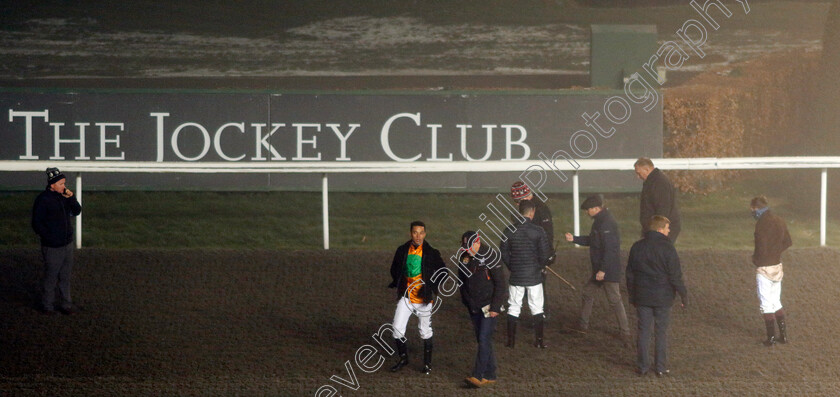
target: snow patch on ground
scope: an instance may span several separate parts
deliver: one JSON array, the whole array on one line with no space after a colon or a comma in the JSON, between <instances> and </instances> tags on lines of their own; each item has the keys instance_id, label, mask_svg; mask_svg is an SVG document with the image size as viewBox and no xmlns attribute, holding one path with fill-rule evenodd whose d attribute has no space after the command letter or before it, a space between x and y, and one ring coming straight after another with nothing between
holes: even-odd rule
<instances>
[{"instance_id":1,"label":"snow patch on ground","mask_svg":"<svg viewBox=\"0 0 840 397\"><path fill-rule=\"evenodd\" d=\"M220 37L178 33L142 32L108 32L101 30L95 20L31 19L19 29L0 31L0 78L38 78L62 76L142 77L171 76L295 76L328 75L434 75L567 73L576 74L588 73L589 63L589 31L587 27L565 24L526 26L507 26L476 24L436 25L411 17L348 17L325 20L260 38ZM718 62L689 62L682 70L696 71L753 58L769 52L798 48L820 50L820 41L794 38L779 31L721 30L710 33L705 51ZM675 38L660 36L661 42Z\"/></svg>"}]
</instances>

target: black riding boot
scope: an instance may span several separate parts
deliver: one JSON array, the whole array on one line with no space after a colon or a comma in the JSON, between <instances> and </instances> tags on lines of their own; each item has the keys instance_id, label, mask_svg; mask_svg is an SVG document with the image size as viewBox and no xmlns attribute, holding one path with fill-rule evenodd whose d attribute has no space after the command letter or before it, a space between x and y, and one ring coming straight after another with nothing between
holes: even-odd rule
<instances>
[{"instance_id":1,"label":"black riding boot","mask_svg":"<svg viewBox=\"0 0 840 397\"><path fill-rule=\"evenodd\" d=\"M433 345L433 339L429 338L424 340L424 366L422 372L427 375L430 374L431 368L431 364Z\"/></svg>"},{"instance_id":2,"label":"black riding boot","mask_svg":"<svg viewBox=\"0 0 840 397\"><path fill-rule=\"evenodd\" d=\"M515 343L516 331L518 321L518 317L508 315L507 324L507 341L505 346L510 348L514 348Z\"/></svg>"},{"instance_id":3,"label":"black riding boot","mask_svg":"<svg viewBox=\"0 0 840 397\"><path fill-rule=\"evenodd\" d=\"M544 333L544 315L540 314L535 316L534 317L535 342L534 346L542 349L546 348L543 337Z\"/></svg>"},{"instance_id":4,"label":"black riding boot","mask_svg":"<svg viewBox=\"0 0 840 397\"><path fill-rule=\"evenodd\" d=\"M765 317L765 324L766 328L767 338L763 343L764 345L769 347L774 345L776 343L775 330L775 318L769 319Z\"/></svg>"},{"instance_id":5,"label":"black riding boot","mask_svg":"<svg viewBox=\"0 0 840 397\"><path fill-rule=\"evenodd\" d=\"M396 372L398 371L408 364L407 353L407 346L405 342L400 339L395 339L395 342L399 356L399 361L393 366L390 369L391 372Z\"/></svg>"}]
</instances>

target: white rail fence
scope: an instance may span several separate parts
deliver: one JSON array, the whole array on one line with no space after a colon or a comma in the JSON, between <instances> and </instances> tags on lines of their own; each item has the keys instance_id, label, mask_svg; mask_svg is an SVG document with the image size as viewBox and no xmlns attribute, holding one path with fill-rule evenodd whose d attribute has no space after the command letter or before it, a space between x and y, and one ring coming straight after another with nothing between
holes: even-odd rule
<instances>
[{"instance_id":1,"label":"white rail fence","mask_svg":"<svg viewBox=\"0 0 840 397\"><path fill-rule=\"evenodd\" d=\"M82 199L82 175L87 172L106 173L122 172L141 173L313 173L322 175L322 203L323 245L325 250L329 249L329 226L328 175L343 173L429 173L452 172L524 172L533 166L543 167L550 179L552 169L568 173L572 179L574 228L575 234L580 234L580 213L578 209L580 201L579 174L586 171L631 170L636 159L613 159L575 160L579 168L575 169L570 162L559 159L550 164L541 161L425 162L284 162L262 163L196 162L191 163L147 162L71 161L0 161L0 171L42 171L49 167L60 167L62 171L76 173L75 193L80 203ZM773 169L821 169L820 217L820 246L826 246L828 168L840 168L840 157L753 157L749 158L682 158L652 159L655 165L662 170L750 170ZM76 220L76 246L82 248L82 215Z\"/></svg>"}]
</instances>

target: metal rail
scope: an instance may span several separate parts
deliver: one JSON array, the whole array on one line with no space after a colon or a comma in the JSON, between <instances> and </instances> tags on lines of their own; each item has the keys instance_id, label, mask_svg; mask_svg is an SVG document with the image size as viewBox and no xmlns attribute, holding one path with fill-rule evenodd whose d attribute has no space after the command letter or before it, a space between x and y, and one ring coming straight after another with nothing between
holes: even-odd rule
<instances>
[{"instance_id":1,"label":"metal rail","mask_svg":"<svg viewBox=\"0 0 840 397\"><path fill-rule=\"evenodd\" d=\"M524 173L536 165L546 172L572 172L574 232L580 235L579 195L579 174L584 171L631 170L636 159L587 159L573 160L577 168L570 162L559 158L552 162L539 160L523 161L437 162L284 162L247 163L243 162L140 162L118 161L0 161L0 171L42 171L49 167L59 166L63 171L77 173L75 192L81 202L82 188L82 174L87 172L110 173L114 172L153 173L305 173L322 174L322 208L324 249L329 250L329 227L328 174L337 173L427 173L450 172L501 172L520 171ZM828 168L840 168L840 157L745 157L741 158L677 158L653 159L656 166L664 170L750 170L773 169L821 169L820 219L820 246L826 246ZM82 247L82 218L80 214L76 224L76 247Z\"/></svg>"}]
</instances>

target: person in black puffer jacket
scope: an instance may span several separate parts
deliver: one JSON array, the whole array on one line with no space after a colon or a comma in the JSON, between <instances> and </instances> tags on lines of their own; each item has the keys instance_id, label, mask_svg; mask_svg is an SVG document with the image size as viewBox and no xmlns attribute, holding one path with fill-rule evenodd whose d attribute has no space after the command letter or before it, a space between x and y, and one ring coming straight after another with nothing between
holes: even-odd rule
<instances>
[{"instance_id":1,"label":"person in black puffer jacket","mask_svg":"<svg viewBox=\"0 0 840 397\"><path fill-rule=\"evenodd\" d=\"M507 298L507 290L503 271L499 263L499 256L486 245L481 243L481 237L474 231L467 231L461 237L461 249L457 252L461 262L458 275L461 283L460 289L462 301L467 308L473 324L478 346L478 350L473 371L470 377L466 378L467 383L475 387L479 387L496 382L496 362L493 350L492 343L497 317L502 311L504 302Z\"/></svg>"},{"instance_id":2,"label":"person in black puffer jacket","mask_svg":"<svg viewBox=\"0 0 840 397\"><path fill-rule=\"evenodd\" d=\"M535 211L533 200L520 201L519 211L526 220L521 224L508 226L504 232L504 238L500 245L502 259L510 271L509 286L508 340L506 346L513 348L515 341L516 327L521 310L523 297L527 289L528 305L534 319L535 345L540 348L546 348L543 339L544 328L542 270L549 264L552 253L545 231L532 222Z\"/></svg>"},{"instance_id":3,"label":"person in black puffer jacket","mask_svg":"<svg viewBox=\"0 0 840 397\"><path fill-rule=\"evenodd\" d=\"M60 310L67 315L75 312L70 293L70 280L73 261L73 227L71 218L80 214L81 206L74 194L71 190L66 188L66 176L56 168L47 168L48 186L38 195L33 205L31 225L41 241L41 249L45 265L43 278L41 282L42 294L42 309L45 314L54 314L55 289L59 289Z\"/></svg>"},{"instance_id":4,"label":"person in black puffer jacket","mask_svg":"<svg viewBox=\"0 0 840 397\"><path fill-rule=\"evenodd\" d=\"M535 205L535 213L532 222L542 228L546 233L551 252L555 253L554 240L554 231L552 214L549 208L543 200L535 196L528 185L519 180L511 186L510 194L515 203L527 200L532 201ZM549 302L546 280L546 272L542 271L543 297L543 302ZM547 307L543 306L543 317L548 318ZM511 218L513 223L518 223L519 217L515 216ZM549 262L548 266L552 265ZM554 256L552 256L552 263Z\"/></svg>"}]
</instances>

